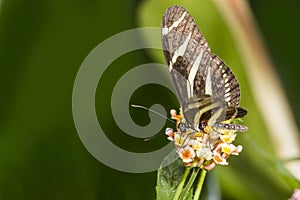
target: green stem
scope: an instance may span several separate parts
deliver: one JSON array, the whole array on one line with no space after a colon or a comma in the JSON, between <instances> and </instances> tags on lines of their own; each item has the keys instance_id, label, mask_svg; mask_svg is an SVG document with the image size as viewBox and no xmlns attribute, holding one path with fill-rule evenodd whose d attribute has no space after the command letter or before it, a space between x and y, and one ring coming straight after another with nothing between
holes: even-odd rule
<instances>
[{"instance_id":1,"label":"green stem","mask_svg":"<svg viewBox=\"0 0 300 200\"><path fill-rule=\"evenodd\" d=\"M203 185L207 171L203 169L202 169L201 173L197 186L194 196L194 200L198 200L200 196L202 188L203 188Z\"/></svg>"},{"instance_id":2,"label":"green stem","mask_svg":"<svg viewBox=\"0 0 300 200\"><path fill-rule=\"evenodd\" d=\"M180 195L186 179L189 173L191 168L187 167L185 170L185 171L180 181L176 190L176 192L174 196L173 200L178 200L178 199Z\"/></svg>"},{"instance_id":3,"label":"green stem","mask_svg":"<svg viewBox=\"0 0 300 200\"><path fill-rule=\"evenodd\" d=\"M194 182L194 180L195 180L200 169L201 168L197 168L195 169L194 167L194 169L187 184L180 197L180 200L183 200L186 196L188 192L189 192Z\"/></svg>"}]
</instances>

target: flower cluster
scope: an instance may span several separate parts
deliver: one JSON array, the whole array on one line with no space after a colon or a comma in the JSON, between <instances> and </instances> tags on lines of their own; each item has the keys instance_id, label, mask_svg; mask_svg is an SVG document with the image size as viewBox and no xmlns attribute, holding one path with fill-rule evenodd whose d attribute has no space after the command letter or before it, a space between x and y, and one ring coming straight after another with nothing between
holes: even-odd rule
<instances>
[{"instance_id":1,"label":"flower cluster","mask_svg":"<svg viewBox=\"0 0 300 200\"><path fill-rule=\"evenodd\" d=\"M219 127L220 128L212 127L207 125L203 130L196 131L191 128L186 128L184 133L178 128L175 133L172 128L166 128L166 134L169 140L174 141L177 153L182 160L185 166L195 166L200 167L204 169L209 170L213 169L217 164L222 165L226 165L228 164L227 160L230 155L238 155L243 150L241 145L236 146L231 143L235 140L236 134L236 130L230 130ZM182 115L177 115L176 110L171 110L171 114L172 118L176 120L176 127L178 127L180 123L182 123L183 119ZM227 121L222 123L228 123Z\"/></svg>"}]
</instances>

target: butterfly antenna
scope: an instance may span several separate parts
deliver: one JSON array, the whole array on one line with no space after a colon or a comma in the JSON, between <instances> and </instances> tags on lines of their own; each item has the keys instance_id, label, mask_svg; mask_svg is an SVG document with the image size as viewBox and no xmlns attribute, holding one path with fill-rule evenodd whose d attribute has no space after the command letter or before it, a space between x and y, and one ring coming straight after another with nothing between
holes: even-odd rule
<instances>
[{"instance_id":1,"label":"butterfly antenna","mask_svg":"<svg viewBox=\"0 0 300 200\"><path fill-rule=\"evenodd\" d=\"M162 117L163 118L164 118L173 123L175 123L175 122L163 115L162 114L155 111L144 106L132 104L131 106L135 108L139 108L150 111L151 112L157 114L157 115ZM159 133L156 134L150 137L144 139L144 141L148 141L156 137Z\"/></svg>"},{"instance_id":2,"label":"butterfly antenna","mask_svg":"<svg viewBox=\"0 0 300 200\"><path fill-rule=\"evenodd\" d=\"M158 134L161 134L159 133L156 134L150 137L146 138L144 138L144 142L145 140L146 142L151 140L155 138Z\"/></svg>"},{"instance_id":3,"label":"butterfly antenna","mask_svg":"<svg viewBox=\"0 0 300 200\"><path fill-rule=\"evenodd\" d=\"M156 114L157 115L162 117L163 118L164 118L173 123L175 123L175 122L163 115L162 114L155 111L144 106L132 104L131 106L135 108L139 108L150 111L151 112Z\"/></svg>"}]
</instances>

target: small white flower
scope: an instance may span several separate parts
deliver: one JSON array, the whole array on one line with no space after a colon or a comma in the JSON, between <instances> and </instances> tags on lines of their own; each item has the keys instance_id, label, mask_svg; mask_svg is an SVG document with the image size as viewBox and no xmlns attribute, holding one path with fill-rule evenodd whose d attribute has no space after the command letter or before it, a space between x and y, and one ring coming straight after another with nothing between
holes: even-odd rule
<instances>
[{"instance_id":1,"label":"small white flower","mask_svg":"<svg viewBox=\"0 0 300 200\"><path fill-rule=\"evenodd\" d=\"M237 148L232 144L224 143L223 143L221 144L220 145L223 153L230 154Z\"/></svg>"},{"instance_id":2,"label":"small white flower","mask_svg":"<svg viewBox=\"0 0 300 200\"><path fill-rule=\"evenodd\" d=\"M228 163L225 158L224 158L219 154L215 152L213 156L213 158L216 164L224 165L228 165Z\"/></svg>"},{"instance_id":3,"label":"small white flower","mask_svg":"<svg viewBox=\"0 0 300 200\"><path fill-rule=\"evenodd\" d=\"M203 146L203 142L202 144L199 140L195 139L194 140L190 140L192 141L190 142L191 146L194 150L200 150Z\"/></svg>"},{"instance_id":4,"label":"small white flower","mask_svg":"<svg viewBox=\"0 0 300 200\"><path fill-rule=\"evenodd\" d=\"M212 153L209 147L202 147L202 148L196 151L197 155L197 157L206 159L207 160L211 160L212 158Z\"/></svg>"},{"instance_id":5,"label":"small white flower","mask_svg":"<svg viewBox=\"0 0 300 200\"><path fill-rule=\"evenodd\" d=\"M231 154L234 155L239 155L243 148L241 145L238 145L232 152Z\"/></svg>"},{"instance_id":6,"label":"small white flower","mask_svg":"<svg viewBox=\"0 0 300 200\"><path fill-rule=\"evenodd\" d=\"M195 157L195 152L190 146L186 146L186 147L180 149L178 153L180 157L183 161L185 163L189 163L193 161Z\"/></svg>"},{"instance_id":7,"label":"small white flower","mask_svg":"<svg viewBox=\"0 0 300 200\"><path fill-rule=\"evenodd\" d=\"M173 116L177 115L177 111L175 109L171 109L170 111L170 115Z\"/></svg>"},{"instance_id":8,"label":"small white flower","mask_svg":"<svg viewBox=\"0 0 300 200\"><path fill-rule=\"evenodd\" d=\"M172 128L166 128L165 133L168 137L168 140L173 141L174 141L174 135L175 135Z\"/></svg>"},{"instance_id":9,"label":"small white flower","mask_svg":"<svg viewBox=\"0 0 300 200\"><path fill-rule=\"evenodd\" d=\"M220 139L225 143L231 143L235 140L236 134L232 133L228 134L226 134L220 135Z\"/></svg>"},{"instance_id":10,"label":"small white flower","mask_svg":"<svg viewBox=\"0 0 300 200\"><path fill-rule=\"evenodd\" d=\"M175 136L174 141L175 139L175 145L177 145L181 147L186 146L188 146L190 143L190 139L187 137L182 136L182 134L180 133L176 133Z\"/></svg>"}]
</instances>

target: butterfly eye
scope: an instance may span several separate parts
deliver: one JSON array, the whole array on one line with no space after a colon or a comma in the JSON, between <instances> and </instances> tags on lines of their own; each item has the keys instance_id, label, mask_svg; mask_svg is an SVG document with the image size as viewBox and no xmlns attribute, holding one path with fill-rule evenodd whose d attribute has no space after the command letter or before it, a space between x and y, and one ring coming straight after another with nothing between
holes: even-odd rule
<instances>
[{"instance_id":1,"label":"butterfly eye","mask_svg":"<svg viewBox=\"0 0 300 200\"><path fill-rule=\"evenodd\" d=\"M178 127L181 133L185 133L186 131L186 127L183 123L179 123Z\"/></svg>"},{"instance_id":2,"label":"butterfly eye","mask_svg":"<svg viewBox=\"0 0 300 200\"><path fill-rule=\"evenodd\" d=\"M199 128L202 130L204 130L204 129L207 125L207 123L201 123Z\"/></svg>"}]
</instances>

